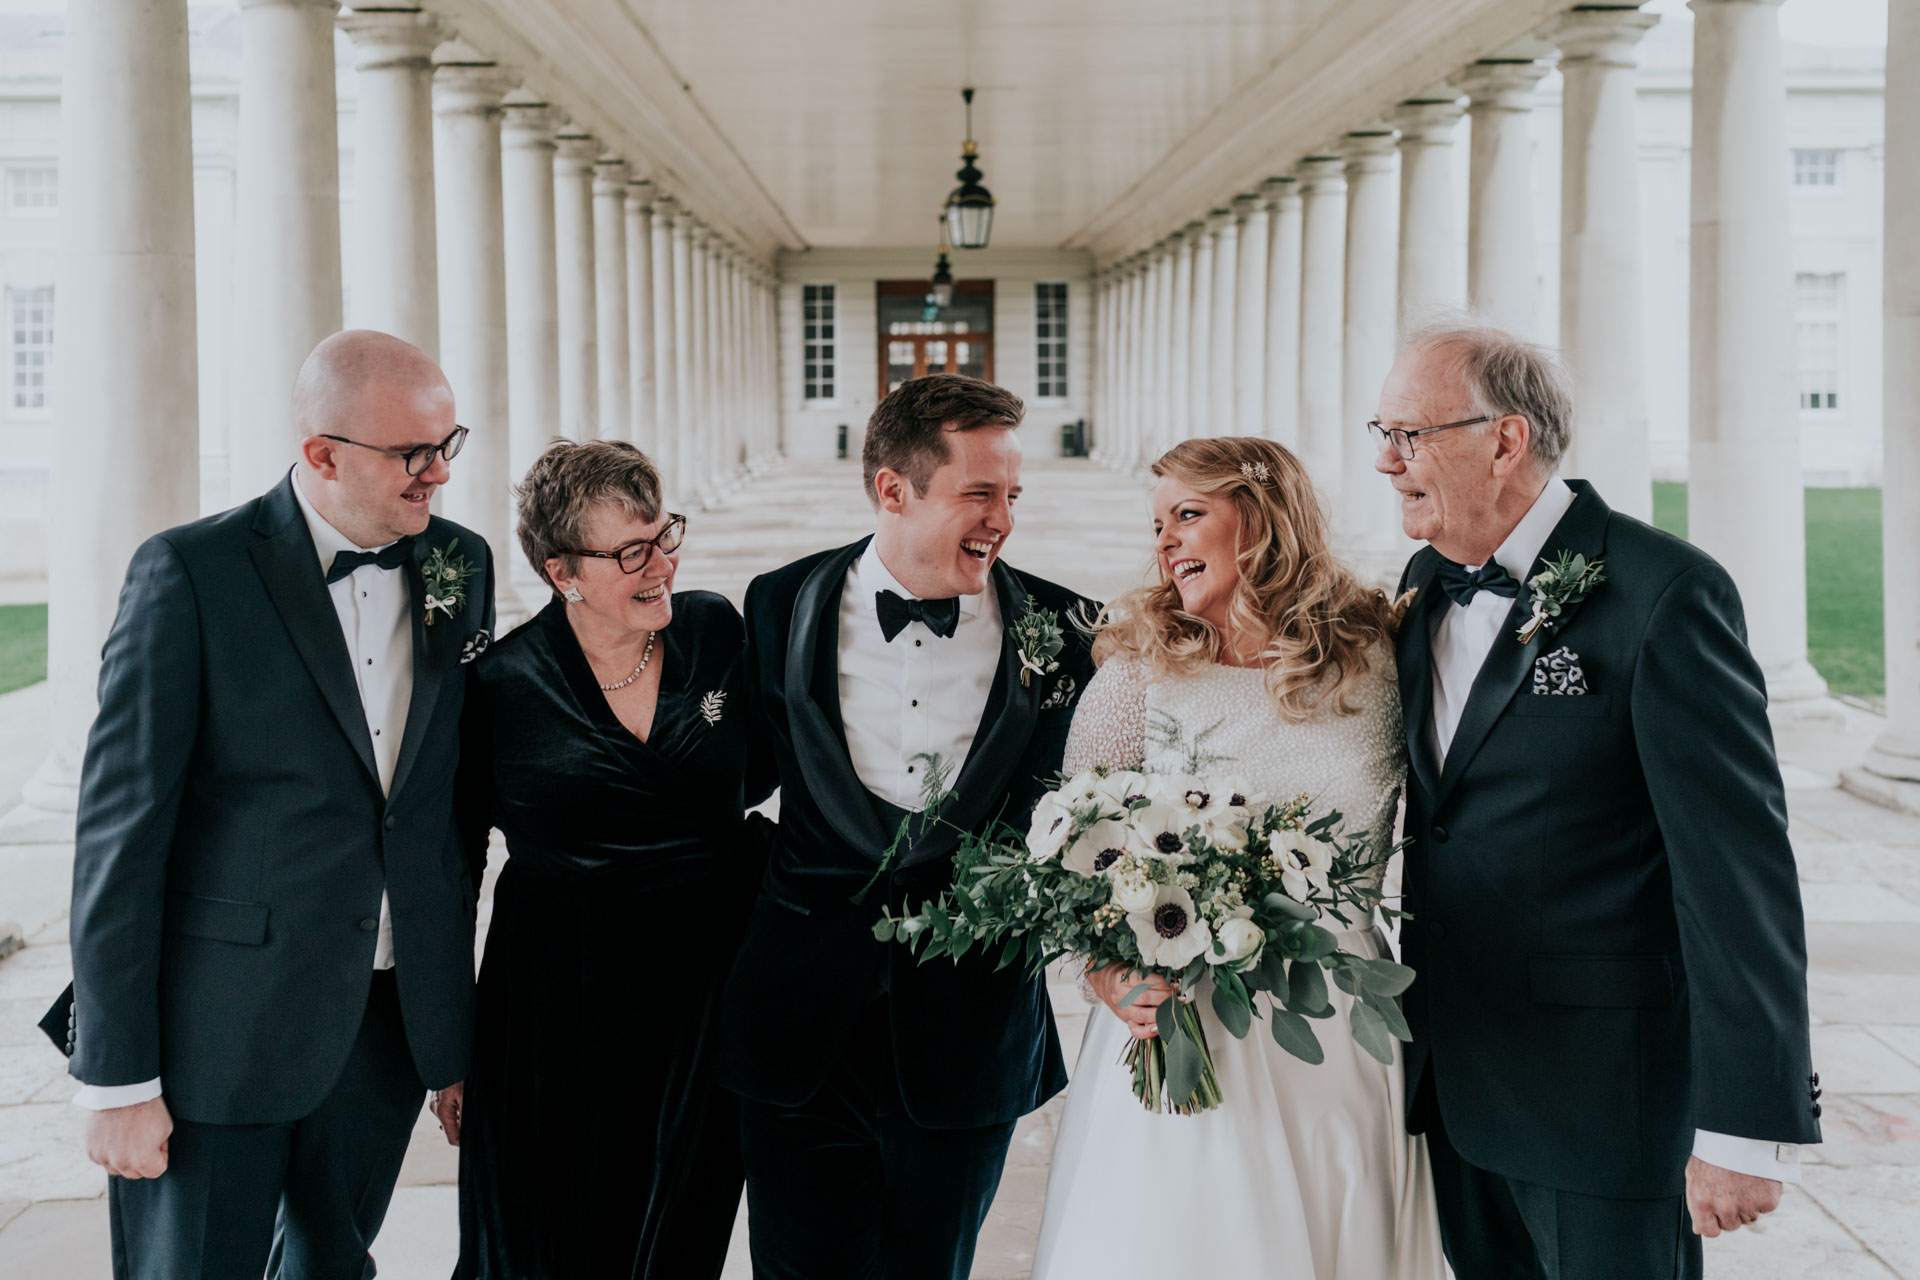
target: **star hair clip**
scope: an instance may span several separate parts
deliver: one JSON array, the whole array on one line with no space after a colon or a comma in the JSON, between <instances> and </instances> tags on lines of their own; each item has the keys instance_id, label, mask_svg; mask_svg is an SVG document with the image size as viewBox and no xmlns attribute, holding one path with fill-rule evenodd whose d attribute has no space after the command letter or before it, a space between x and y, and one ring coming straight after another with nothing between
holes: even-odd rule
<instances>
[{"instance_id":1,"label":"star hair clip","mask_svg":"<svg viewBox=\"0 0 1920 1280\"><path fill-rule=\"evenodd\" d=\"M1250 482L1266 483L1271 481L1271 473L1264 461L1251 461L1240 464L1239 471L1243 478Z\"/></svg>"}]
</instances>

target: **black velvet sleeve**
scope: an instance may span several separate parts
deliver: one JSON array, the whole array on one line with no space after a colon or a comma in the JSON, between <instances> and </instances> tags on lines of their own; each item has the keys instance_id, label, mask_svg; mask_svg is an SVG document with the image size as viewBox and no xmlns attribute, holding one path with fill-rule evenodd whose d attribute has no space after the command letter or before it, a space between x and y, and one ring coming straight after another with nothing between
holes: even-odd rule
<instances>
[{"instance_id":1,"label":"black velvet sleeve","mask_svg":"<svg viewBox=\"0 0 1920 1280\"><path fill-rule=\"evenodd\" d=\"M484 657L466 666L467 683L460 727L460 757L455 777L454 798L455 821L461 846L477 897L484 877L494 815L492 807L494 766L490 701L485 681L479 676Z\"/></svg>"}]
</instances>

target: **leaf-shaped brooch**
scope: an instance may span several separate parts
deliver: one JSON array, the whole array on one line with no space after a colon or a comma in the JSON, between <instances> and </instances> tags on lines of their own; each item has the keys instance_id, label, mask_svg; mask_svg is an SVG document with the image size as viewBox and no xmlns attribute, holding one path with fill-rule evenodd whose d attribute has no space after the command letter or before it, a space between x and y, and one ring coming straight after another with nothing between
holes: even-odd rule
<instances>
[{"instance_id":1,"label":"leaf-shaped brooch","mask_svg":"<svg viewBox=\"0 0 1920 1280\"><path fill-rule=\"evenodd\" d=\"M699 705L700 716L710 725L718 724L722 717L726 695L725 691L717 690L708 693L703 696Z\"/></svg>"}]
</instances>

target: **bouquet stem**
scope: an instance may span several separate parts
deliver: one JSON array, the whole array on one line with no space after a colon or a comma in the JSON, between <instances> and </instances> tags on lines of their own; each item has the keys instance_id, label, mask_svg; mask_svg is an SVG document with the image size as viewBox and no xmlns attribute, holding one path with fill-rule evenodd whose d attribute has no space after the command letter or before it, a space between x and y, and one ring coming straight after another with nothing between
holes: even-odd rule
<instances>
[{"instance_id":1,"label":"bouquet stem","mask_svg":"<svg viewBox=\"0 0 1920 1280\"><path fill-rule=\"evenodd\" d=\"M1176 1001L1175 1017L1179 1028L1197 1047L1205 1065L1190 1097L1177 1100L1167 1094L1166 1043L1159 1037L1132 1041L1123 1061L1132 1069L1133 1092L1150 1113L1189 1115L1217 1108L1223 1096L1198 1010L1187 1001Z\"/></svg>"}]
</instances>

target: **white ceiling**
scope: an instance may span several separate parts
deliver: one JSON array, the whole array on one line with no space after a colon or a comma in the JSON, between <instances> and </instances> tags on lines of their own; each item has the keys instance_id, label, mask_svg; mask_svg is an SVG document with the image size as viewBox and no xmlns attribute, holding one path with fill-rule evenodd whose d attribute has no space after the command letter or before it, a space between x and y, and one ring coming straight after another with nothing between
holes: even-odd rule
<instances>
[{"instance_id":1,"label":"white ceiling","mask_svg":"<svg viewBox=\"0 0 1920 1280\"><path fill-rule=\"evenodd\" d=\"M1087 248L1103 259L1133 249L1287 165L1318 144L1527 30L1569 0L435 0L427 3L456 21L464 38L517 69L537 90L756 250L933 244L964 136L961 86L977 87L974 122L984 180L997 197L994 246Z\"/></svg>"}]
</instances>

